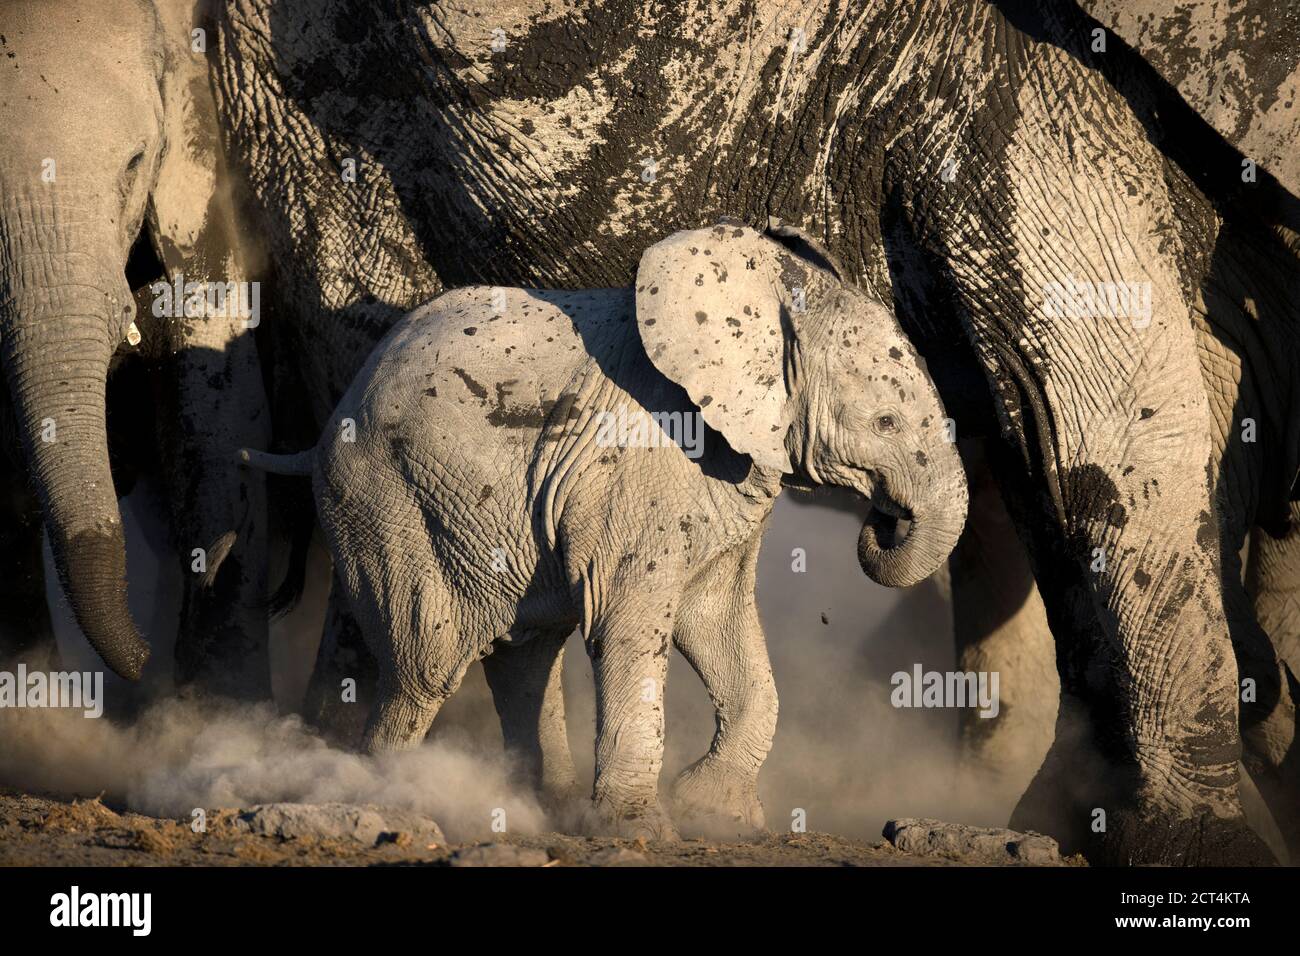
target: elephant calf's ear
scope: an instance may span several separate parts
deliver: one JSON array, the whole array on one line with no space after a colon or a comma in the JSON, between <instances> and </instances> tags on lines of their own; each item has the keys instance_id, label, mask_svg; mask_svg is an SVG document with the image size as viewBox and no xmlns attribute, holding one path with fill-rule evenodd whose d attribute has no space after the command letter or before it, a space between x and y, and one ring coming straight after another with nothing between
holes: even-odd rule
<instances>
[{"instance_id":1,"label":"elephant calf's ear","mask_svg":"<svg viewBox=\"0 0 1300 956\"><path fill-rule=\"evenodd\" d=\"M847 273L843 266L824 245L807 232L797 227L782 223L774 217L770 217L766 235L813 264L829 272L838 280L843 281Z\"/></svg>"},{"instance_id":2,"label":"elephant calf's ear","mask_svg":"<svg viewBox=\"0 0 1300 956\"><path fill-rule=\"evenodd\" d=\"M784 447L788 400L784 377L785 338L780 317L789 297L780 284L775 245L751 228L735 225L719 225L710 228L678 232L646 250L639 264L636 289L637 324L647 355L660 372L683 387L711 427L722 434L734 450L751 456L758 465L789 473L790 463Z\"/></svg>"}]
</instances>

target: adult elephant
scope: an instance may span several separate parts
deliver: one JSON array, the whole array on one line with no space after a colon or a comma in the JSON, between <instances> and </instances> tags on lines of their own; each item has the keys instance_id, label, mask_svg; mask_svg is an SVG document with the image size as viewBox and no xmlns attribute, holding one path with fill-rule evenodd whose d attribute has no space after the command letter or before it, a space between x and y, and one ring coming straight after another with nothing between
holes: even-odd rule
<instances>
[{"instance_id":1,"label":"adult elephant","mask_svg":"<svg viewBox=\"0 0 1300 956\"><path fill-rule=\"evenodd\" d=\"M1236 505L1234 520L1221 537L1227 591L1243 623L1233 631L1240 670L1256 684L1243 712L1247 765L1273 809L1294 862L1300 862L1300 734L1295 703L1300 697L1300 508L1296 486L1293 397L1295 287L1279 290L1293 308L1230 314L1227 323L1212 309L1207 320L1220 325L1209 340L1234 343L1225 356L1220 349L1207 349L1206 382L1215 401L1215 434L1223 436L1226 458L1237 466L1225 468L1222 489ZM1174 18L1152 18L1149 2L1126 4L1111 0L1084 0L1080 5L1140 53L1161 77L1256 167L1264 169L1294 197L1300 195L1300 105L1294 95L1300 78L1300 25L1294 5L1245 2L1222 4L1196 0ZM1243 420L1260 422L1266 433L1255 444L1243 441ZM1239 560L1246 531L1251 531L1243 587ZM1292 249L1300 248L1293 231L1287 237ZM1261 625L1269 641L1253 625Z\"/></svg>"},{"instance_id":2,"label":"adult elephant","mask_svg":"<svg viewBox=\"0 0 1300 956\"><path fill-rule=\"evenodd\" d=\"M1300 859L1300 736L1297 732L1300 657L1296 623L1300 620L1300 508L1291 499L1296 472L1295 406L1297 344L1292 313L1300 288L1300 274L1287 259L1270 261L1269 252L1245 239L1224 272L1206 285L1204 302L1194 315L1203 376L1212 409L1206 428L1213 442L1213 476L1222 589L1240 686L1244 765L1272 813L1292 859ZM1052 636L1024 547L1009 530L1006 506L981 454L982 441L964 447L972 494L971 519L951 559L952 609L960 670L997 671L1009 693L994 721L962 713L963 765L981 785L1014 797L1023 791L1048 750L1054 723L1058 734L1073 732L1070 714L1057 714L1058 686L1045 667L1052 656ZM1242 268L1252 249L1258 254L1248 275Z\"/></svg>"},{"instance_id":3,"label":"adult elephant","mask_svg":"<svg viewBox=\"0 0 1300 956\"><path fill-rule=\"evenodd\" d=\"M472 282L573 287L626 284L640 251L667 233L729 211L757 223L774 214L813 228L871 289L894 297L963 431L991 428L993 471L1010 496L1057 644L1063 708L1079 731L1057 739L1052 767L1063 767L1071 741L1094 751L1102 771L1080 781L1042 774L1030 820L1097 859L1127 862L1247 862L1271 858L1244 822L1239 796L1236 674L1221 590L1208 401L1199 373L1194 313L1207 282L1234 255L1220 233L1254 229L1254 216L1289 214L1266 176L1253 196L1239 190L1240 155L1220 141L1191 140L1159 119L1178 104L1147 82L1134 56L1091 53L1094 23L1072 7L934 0L899 10L883 2L787 7L782 3L648 4L384 5L296 0L235 0L223 20L218 86L234 156L256 191L290 311L278 332L295 345L306 398L322 419L388 321L441 286ZM1045 290L1075 281L1104 289L1138 289L1151 308L1149 323L1108 307L1086 314L1043 306Z\"/></svg>"},{"instance_id":4,"label":"adult elephant","mask_svg":"<svg viewBox=\"0 0 1300 956\"><path fill-rule=\"evenodd\" d=\"M1300 688L1300 506L1294 501L1297 455L1293 407L1297 278L1291 256L1255 248L1253 237L1239 235L1224 243L1193 314L1210 408L1223 589L1242 690L1243 762L1272 812L1293 860L1300 860L1300 738L1296 707ZM1300 188L1300 110L1289 91L1300 72L1300 46L1282 41L1296 27L1286 8L1252 4L1191 3L1176 19L1153 16L1152 4L1085 0L1080 5L1110 30L1104 40L1114 49L1135 48L1150 67L1140 66L1153 87L1170 86L1197 113L1191 125L1204 121L1242 153L1244 179L1264 171L1284 188L1283 203L1291 206ZM996 489L978 477L988 471L977 461L972 464L972 520L953 557L954 624L962 667L999 670L1004 686L1021 688L1021 699L993 721L964 720L964 759L986 782L1015 791L1033 776L1055 715L1057 690L1042 675L1042 662L1053 652L1041 602L1021 547L995 531L1005 510ZM1283 239L1295 248L1294 233L1283 229Z\"/></svg>"},{"instance_id":5,"label":"adult elephant","mask_svg":"<svg viewBox=\"0 0 1300 956\"><path fill-rule=\"evenodd\" d=\"M136 433L157 423L155 458L163 463L172 500L175 544L182 553L187 579L177 676L240 695L270 696L263 586L265 574L262 485L228 465L228 442L267 435L269 424L248 314L229 308L153 308L160 299L147 288L154 278L206 284L240 281L245 277L233 233L235 201L216 138L216 117L207 68L205 14L192 0L94 0L54 3L14 0L0 10L0 59L4 80L0 111L5 138L0 148L0 349L8 406L3 412L22 448L6 478L14 493L3 501L6 557L22 559L21 599L2 613L20 617L5 628L1 653L48 656L52 639L41 611L40 535L43 525L76 622L109 667L123 677L139 678L150 651L127 608L124 539L110 460L124 450L109 445L109 417ZM151 382L109 412L106 403L111 370L145 363ZM34 617L39 638L22 633L24 615Z\"/></svg>"}]
</instances>

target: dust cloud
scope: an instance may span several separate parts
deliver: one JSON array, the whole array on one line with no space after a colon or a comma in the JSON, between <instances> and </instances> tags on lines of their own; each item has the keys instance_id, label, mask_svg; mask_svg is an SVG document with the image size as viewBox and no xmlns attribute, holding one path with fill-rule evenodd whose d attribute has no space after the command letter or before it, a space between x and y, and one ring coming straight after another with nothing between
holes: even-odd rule
<instances>
[{"instance_id":1,"label":"dust cloud","mask_svg":"<svg viewBox=\"0 0 1300 956\"><path fill-rule=\"evenodd\" d=\"M504 810L504 820L510 832L533 833L545 829L545 817L533 799L510 786L504 759L463 738L432 741L415 752L373 758L329 748L296 717L277 715L271 706L174 699L151 705L130 725L81 718L78 712L66 710L11 710L0 715L4 744L0 757L0 781L30 791L82 796L103 795L104 801L154 816L189 819L193 809L237 808L272 802L376 804L410 809L436 820L452 840L461 841L490 836L494 811Z\"/></svg>"},{"instance_id":2,"label":"dust cloud","mask_svg":"<svg viewBox=\"0 0 1300 956\"><path fill-rule=\"evenodd\" d=\"M512 787L496 716L480 667L475 667L440 715L425 746L412 753L370 758L329 747L290 713L302 695L319 631L326 565L316 555L308 601L273 629L274 681L279 708L173 698L166 686L153 686L131 723L84 719L71 710L0 710L0 783L28 790L107 799L141 813L188 819L193 808L243 807L273 801L374 803L411 809L436 819L453 841L490 837L494 810L504 809L510 832L536 832L555 827L530 795ZM1012 808L1009 799L962 783L957 768L957 716L953 709L893 709L889 676L918 662L928 669L951 670L954 658L948 605L932 581L901 592L881 588L864 577L854 557L860 521L846 496L827 506L782 496L760 555L758 598L781 702L778 732L759 785L771 830L788 831L795 812L804 811L808 829L874 839L888 817L923 815L976 824L1004 824ZM124 503L136 614L157 636L167 615L175 616L175 561L164 552L158 529L141 518L152 506L147 487ZM714 728L713 711L696 674L675 654L667 681L668 739L664 781L706 752ZM590 665L576 635L566 650L565 684L570 740L582 783L590 784L595 718ZM96 665L58 595L53 604L66 668L93 669ZM792 549L806 551L806 572L792 570ZM132 691L108 674L108 698ZM139 582L156 583L151 594Z\"/></svg>"}]
</instances>

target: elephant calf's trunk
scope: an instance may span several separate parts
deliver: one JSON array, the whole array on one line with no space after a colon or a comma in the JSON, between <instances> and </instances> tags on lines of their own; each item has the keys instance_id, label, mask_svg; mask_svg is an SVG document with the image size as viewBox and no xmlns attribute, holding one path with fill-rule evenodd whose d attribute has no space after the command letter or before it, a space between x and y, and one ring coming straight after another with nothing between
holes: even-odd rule
<instances>
[{"instance_id":1,"label":"elephant calf's trunk","mask_svg":"<svg viewBox=\"0 0 1300 956\"><path fill-rule=\"evenodd\" d=\"M965 522L965 488L963 483L940 508L930 507L924 510L905 507L879 496L875 496L859 537L858 558L865 573L874 581L886 587L907 587L918 583L938 570L956 544Z\"/></svg>"}]
</instances>

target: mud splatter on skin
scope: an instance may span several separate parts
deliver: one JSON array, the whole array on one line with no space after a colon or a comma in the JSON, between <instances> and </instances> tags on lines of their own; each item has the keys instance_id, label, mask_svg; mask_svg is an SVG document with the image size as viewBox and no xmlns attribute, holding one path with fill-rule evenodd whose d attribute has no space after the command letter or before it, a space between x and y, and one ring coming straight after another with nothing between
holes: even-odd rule
<instances>
[{"instance_id":1,"label":"mud splatter on skin","mask_svg":"<svg viewBox=\"0 0 1300 956\"><path fill-rule=\"evenodd\" d=\"M1208 511L1203 511L1198 515L1197 542L1208 554L1218 555L1219 531L1217 523Z\"/></svg>"},{"instance_id":2,"label":"mud splatter on skin","mask_svg":"<svg viewBox=\"0 0 1300 956\"><path fill-rule=\"evenodd\" d=\"M499 427L526 429L536 429L545 425L556 403L552 401L544 401L535 406L499 404L486 418L490 423Z\"/></svg>"},{"instance_id":3,"label":"mud splatter on skin","mask_svg":"<svg viewBox=\"0 0 1300 956\"><path fill-rule=\"evenodd\" d=\"M842 8L808 21L811 56L791 62L784 27L755 22L741 3L705 14L665 4L648 31L641 4L625 1L574 4L509 25L506 50L492 53L481 20L448 10L436 21L416 4L400 8L407 22L361 30L348 22L367 19L355 3L338 0L325 6L289 0L272 8L262 0L242 0L222 30L241 58L226 60L223 89L273 89L285 73L288 97L330 144L329 156L362 156L366 172L356 185L366 209L398 209L402 216L365 226L383 237L377 245L335 242L354 231L355 205L298 188L338 169L314 169L317 147L282 122L238 124L239 146L280 156L285 163L252 169L253 186L269 211L275 245L302 275L295 285L320 292L321 300L306 307L356 333L382 334L384 309L359 310L356 276L391 276L411 254L437 265L436 285L476 282L567 287L627 284L640 250L669 231L727 212L761 224L771 212L794 219L821 194L820 144L838 138L855 141L856 114L825 115L820 103L850 103L867 70L885 66L902 30L894 26L867 42L867 30L856 32L845 64L829 54L853 20ZM384 280L360 291L393 310L413 305L418 291L433 292L426 269L410 268L396 288ZM244 43L238 26L263 22L279 40L274 49ZM561 117L576 134L571 145L558 145L540 132ZM735 52L752 44L757 56L730 65L717 63L718 43ZM573 95L583 89L614 106L606 115L583 106ZM640 182L641 160L658 157L664 165L654 183ZM351 38L342 53L314 39L319 31ZM785 160L753 168L748 159L754 146ZM873 239L860 233L869 218L843 234L856 247ZM699 76L691 90L668 96L682 76ZM622 217L623 231L611 233L607 225L619 209L636 215ZM238 113L254 102L238 96L226 104ZM321 224L318 229L281 228L308 219ZM413 38L423 70L410 70ZM785 99L790 80L801 90L797 99ZM674 112L687 100L693 108L681 117ZM296 175L305 162L312 175Z\"/></svg>"},{"instance_id":4,"label":"mud splatter on skin","mask_svg":"<svg viewBox=\"0 0 1300 956\"><path fill-rule=\"evenodd\" d=\"M576 419L580 414L575 405L577 393L565 393L555 400L543 400L535 404L509 402L510 386L517 383L511 381L495 384L495 406L486 417L493 426L520 429L537 429L545 427L549 423L560 423ZM548 439L558 438L558 435L548 435Z\"/></svg>"},{"instance_id":5,"label":"mud splatter on skin","mask_svg":"<svg viewBox=\"0 0 1300 956\"><path fill-rule=\"evenodd\" d=\"M1082 0L1080 6L1116 35L1110 39L1126 41L1218 131L1264 167L1273 171L1290 191L1300 194L1300 166L1295 155L1285 155L1300 120L1291 81L1297 68L1300 45L1300 21L1287 4L1195 4L1149 17L1153 5L1122 0Z\"/></svg>"},{"instance_id":6,"label":"mud splatter on skin","mask_svg":"<svg viewBox=\"0 0 1300 956\"><path fill-rule=\"evenodd\" d=\"M478 399L486 399L488 395L487 388L476 381L466 372L462 369L458 368L453 368L453 373L457 375L464 383L471 393Z\"/></svg>"},{"instance_id":7,"label":"mud splatter on skin","mask_svg":"<svg viewBox=\"0 0 1300 956\"><path fill-rule=\"evenodd\" d=\"M1094 535L1107 526L1120 530L1127 524L1128 516L1118 489L1108 474L1097 464L1089 464L1073 467L1062 473L1062 485L1070 512L1081 528L1092 529Z\"/></svg>"}]
</instances>

